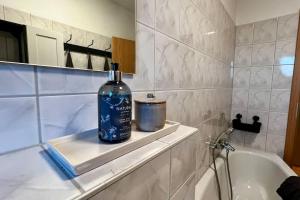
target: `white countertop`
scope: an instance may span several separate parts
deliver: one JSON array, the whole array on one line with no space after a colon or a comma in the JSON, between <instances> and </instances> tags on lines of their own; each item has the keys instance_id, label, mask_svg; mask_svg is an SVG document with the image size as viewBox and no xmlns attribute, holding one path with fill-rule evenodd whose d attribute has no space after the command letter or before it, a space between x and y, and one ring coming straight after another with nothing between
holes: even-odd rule
<instances>
[{"instance_id":1,"label":"white countertop","mask_svg":"<svg viewBox=\"0 0 300 200\"><path fill-rule=\"evenodd\" d=\"M49 156L43 146L38 146L0 156L0 200L16 200L20 199L41 200L39 199L48 200L83 199L102 190L102 189L123 177L150 160L173 146L179 142L195 133L197 129L181 125L176 132L162 138L138 149L116 159L100 167L74 178L67 177L63 172L53 161Z\"/></svg>"}]
</instances>

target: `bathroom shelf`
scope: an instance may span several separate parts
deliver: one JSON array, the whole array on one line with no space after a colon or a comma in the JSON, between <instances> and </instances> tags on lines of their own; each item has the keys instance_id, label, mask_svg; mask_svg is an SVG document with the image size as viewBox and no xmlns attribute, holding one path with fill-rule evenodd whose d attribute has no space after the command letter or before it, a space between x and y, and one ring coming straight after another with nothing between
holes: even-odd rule
<instances>
[{"instance_id":1,"label":"bathroom shelf","mask_svg":"<svg viewBox=\"0 0 300 200\"><path fill-rule=\"evenodd\" d=\"M102 165L119 157L163 137L176 131L181 123L166 121L164 128L158 131L154 132L143 132L136 130L136 126L133 120L132 130L130 139L122 143L112 144L104 143L98 139L98 130L96 129L91 130L77 134L62 137L51 140L47 142L47 150L53 159L67 172L72 176L77 176L81 174L85 173Z\"/></svg>"}]
</instances>

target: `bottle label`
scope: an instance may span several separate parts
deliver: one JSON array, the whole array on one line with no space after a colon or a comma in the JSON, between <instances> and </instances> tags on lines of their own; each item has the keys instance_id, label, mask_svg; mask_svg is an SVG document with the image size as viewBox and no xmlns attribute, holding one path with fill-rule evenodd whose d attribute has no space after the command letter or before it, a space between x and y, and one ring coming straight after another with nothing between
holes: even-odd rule
<instances>
[{"instance_id":1,"label":"bottle label","mask_svg":"<svg viewBox=\"0 0 300 200\"><path fill-rule=\"evenodd\" d=\"M131 95L111 96L109 95L100 95L98 99L99 103L99 118L98 116L99 124L99 132L101 139L108 141L118 141L126 139L130 137L131 131L131 106L132 108L131 99Z\"/></svg>"}]
</instances>

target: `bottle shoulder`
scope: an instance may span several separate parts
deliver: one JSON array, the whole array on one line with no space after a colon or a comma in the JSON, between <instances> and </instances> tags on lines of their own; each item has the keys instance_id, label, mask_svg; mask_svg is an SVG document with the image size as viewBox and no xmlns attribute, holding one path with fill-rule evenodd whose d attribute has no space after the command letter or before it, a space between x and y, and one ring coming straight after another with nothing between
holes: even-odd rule
<instances>
[{"instance_id":1,"label":"bottle shoulder","mask_svg":"<svg viewBox=\"0 0 300 200\"><path fill-rule=\"evenodd\" d=\"M114 94L130 94L131 96L131 91L127 84L121 81L119 82L109 81L100 87L100 88L98 92L99 95Z\"/></svg>"}]
</instances>

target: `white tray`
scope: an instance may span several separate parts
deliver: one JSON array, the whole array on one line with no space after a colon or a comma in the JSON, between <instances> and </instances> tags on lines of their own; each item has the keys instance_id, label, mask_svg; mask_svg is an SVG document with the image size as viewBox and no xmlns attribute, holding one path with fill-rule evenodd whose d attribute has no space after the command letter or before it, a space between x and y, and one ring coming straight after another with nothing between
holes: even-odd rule
<instances>
[{"instance_id":1,"label":"white tray","mask_svg":"<svg viewBox=\"0 0 300 200\"><path fill-rule=\"evenodd\" d=\"M108 162L132 151L154 141L171 133L176 131L180 124L176 122L166 121L164 128L158 131L154 132L143 132L137 131L135 125L134 120L131 134L131 138L123 143L111 144L104 143L98 139L98 130L96 129L91 130L77 134L62 137L51 140L47 142L47 150L53 158L60 165L69 173L73 176L77 176L100 166Z\"/></svg>"}]
</instances>

